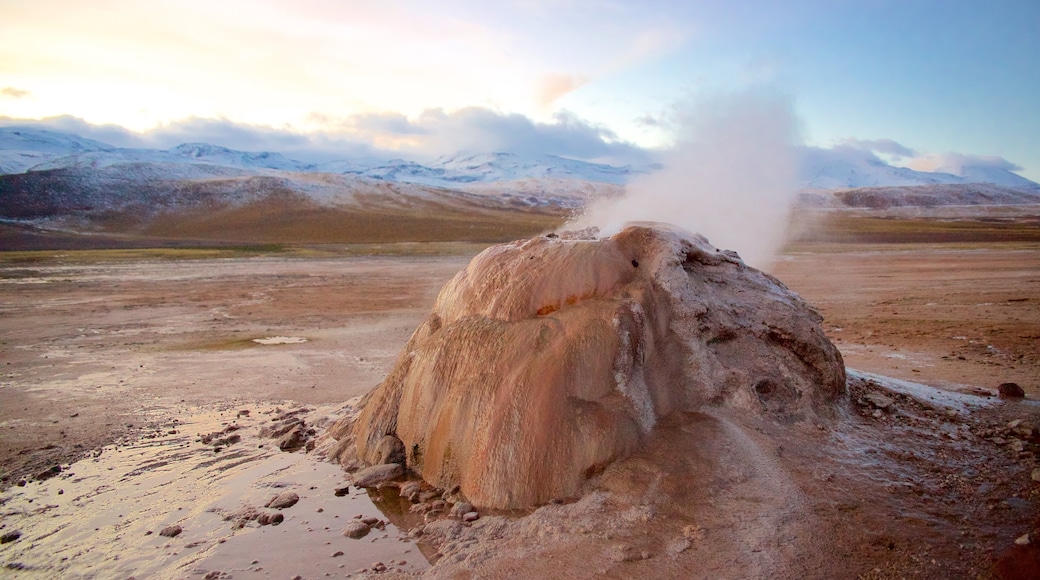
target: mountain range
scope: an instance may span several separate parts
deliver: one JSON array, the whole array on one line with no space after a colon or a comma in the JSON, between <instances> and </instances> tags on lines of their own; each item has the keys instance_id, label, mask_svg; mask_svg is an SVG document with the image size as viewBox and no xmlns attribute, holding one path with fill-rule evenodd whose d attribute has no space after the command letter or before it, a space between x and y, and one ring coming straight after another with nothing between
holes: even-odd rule
<instances>
[{"instance_id":1,"label":"mountain range","mask_svg":"<svg viewBox=\"0 0 1040 580\"><path fill-rule=\"evenodd\" d=\"M169 149L146 149L120 148L74 135L27 127L0 127L0 175L74 168L101 169L116 166L151 164L166 166L175 178L189 178L193 167L203 176L212 173L210 166L253 172L269 171L352 175L385 181L451 188L473 184L506 183L535 179L543 180L564 179L622 185L636 177L660 169L660 164L618 167L549 155L526 157L507 152L448 155L424 163L402 159L345 159L319 163L300 162L277 152L246 152L204 143L185 143ZM917 186L943 184L984 183L1009 187L1040 188L1038 184L1003 168L967 165L946 171L927 172L889 165L869 151L844 148L827 149L804 147L800 149L799 178L805 190L829 190L868 187Z\"/></svg>"},{"instance_id":2,"label":"mountain range","mask_svg":"<svg viewBox=\"0 0 1040 580\"><path fill-rule=\"evenodd\" d=\"M263 241L376 241L393 238L393 230L411 226L410 239L499 239L555 227L596 198L623 195L625 184L662 168L659 164L619 167L548 155L525 157L509 152L461 153L423 162L400 159L353 158L320 163L301 162L278 152L246 152L204 143L186 143L167 149L121 148L69 134L29 127L0 127L0 222L76 231L182 238ZM889 207L895 205L948 205L1040 203L1040 185L1002 168L964 166L955 173L917 171L887 164L865 150L802 148L801 153L802 205L822 207Z\"/></svg>"}]
</instances>

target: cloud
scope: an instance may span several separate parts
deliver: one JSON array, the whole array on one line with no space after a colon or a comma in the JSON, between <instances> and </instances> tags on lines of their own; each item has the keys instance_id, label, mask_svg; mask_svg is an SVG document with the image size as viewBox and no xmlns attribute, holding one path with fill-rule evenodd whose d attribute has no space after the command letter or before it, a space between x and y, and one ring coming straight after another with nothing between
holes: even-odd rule
<instances>
[{"instance_id":1,"label":"cloud","mask_svg":"<svg viewBox=\"0 0 1040 580\"><path fill-rule=\"evenodd\" d=\"M236 123L226 119L207 119L194 117L162 125L144 132L135 132L116 125L94 125L76 117L62 116L39 120L25 120L0 117L0 125L34 126L78 135L120 147L165 149L187 142L202 142L247 151L277 151L302 161L321 161L354 157L408 157L420 159L461 152L473 153L503 151L532 156L549 154L564 157L618 164L653 162L652 153L619 139L615 133L604 127L592 124L568 112L557 113L551 122L538 122L521 114L503 113L480 107L469 107L455 111L429 109L413 119L397 113L363 114L337 118L313 114L308 121L317 128L307 132L291 129Z\"/></svg>"},{"instance_id":2,"label":"cloud","mask_svg":"<svg viewBox=\"0 0 1040 580\"><path fill-rule=\"evenodd\" d=\"M666 124L660 119L650 114L648 114L635 118L634 121L637 125L644 127L656 128L664 126Z\"/></svg>"},{"instance_id":3,"label":"cloud","mask_svg":"<svg viewBox=\"0 0 1040 580\"><path fill-rule=\"evenodd\" d=\"M990 156L966 154L950 152L941 154L931 153L920 155L908 161L906 166L919 171L936 171L961 175L966 168L978 168L1001 169L1014 172L1023 171L1022 167L999 156Z\"/></svg>"},{"instance_id":4,"label":"cloud","mask_svg":"<svg viewBox=\"0 0 1040 580\"><path fill-rule=\"evenodd\" d=\"M542 77L539 82L537 95L538 105L546 109L550 108L558 99L588 83L589 79L575 75L549 74Z\"/></svg>"},{"instance_id":5,"label":"cloud","mask_svg":"<svg viewBox=\"0 0 1040 580\"><path fill-rule=\"evenodd\" d=\"M891 139L877 139L867 140L851 138L842 141L838 144L854 149L880 153L890 156L895 160L910 157L914 157L918 155L916 151L897 142Z\"/></svg>"},{"instance_id":6,"label":"cloud","mask_svg":"<svg viewBox=\"0 0 1040 580\"><path fill-rule=\"evenodd\" d=\"M15 87L5 87L0 90L0 95L7 97L18 99L28 97L32 94L30 92L25 90L19 89Z\"/></svg>"}]
</instances>

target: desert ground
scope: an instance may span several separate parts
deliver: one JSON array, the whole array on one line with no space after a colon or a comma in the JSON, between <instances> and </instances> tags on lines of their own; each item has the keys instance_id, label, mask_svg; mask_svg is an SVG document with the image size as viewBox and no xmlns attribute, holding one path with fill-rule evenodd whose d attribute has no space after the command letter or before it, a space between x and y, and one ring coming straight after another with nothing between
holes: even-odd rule
<instances>
[{"instance_id":1,"label":"desert ground","mask_svg":"<svg viewBox=\"0 0 1040 580\"><path fill-rule=\"evenodd\" d=\"M15 577L326 577L379 572L409 574L429 568L444 575L551 574L576 569L578 575L739 577L738 569L796 577L1027 577L1039 567L1037 543L1021 537L1040 531L1037 431L1018 436L1013 429L1040 421L1040 298L1040 229L1027 211L994 225L989 219L928 222L923 237L901 216L826 216L830 234L804 236L781 252L772 273L822 311L826 330L850 369L849 433L808 433L800 440L773 445L797 467L786 484L811 499L813 552L774 550L787 564L755 568L710 553L726 541L725 520L702 515L700 525L675 531L686 547L627 537L595 540L614 554L583 568L581 559L599 554L586 543L568 553L520 551L517 539L547 517L566 518L575 505L554 506L525 520L520 514L494 516L515 536L501 548L517 558L466 567L465 551L481 549L483 538L456 534L439 547L414 541L408 532L421 522L359 491L337 498L332 491L346 482L346 474L301 452L284 454L257 433L273 417L303 415L316 431L345 411L342 404L369 391L384 377L443 284L485 246L475 243L446 243L195 249L190 248L0 252L0 474L0 534L20 533L0 548L3 575ZM287 486L302 496L279 526L259 526L236 510L261 504ZM942 389L950 398L884 390L899 413L866 405L886 376ZM381 518L386 530L356 541L340 535L343 522L356 514ZM997 385L1014 381L1027 392L1024 401L999 399ZM725 506L727 500L688 493L680 498L690 506ZM241 432L240 439L215 445L203 435ZM761 539L755 551L784 544L783 538ZM175 522L185 530L174 538L158 533ZM652 453L676 453L675 442L653 446ZM789 533L811 525L800 515ZM690 569L690 554L700 557L703 566Z\"/></svg>"}]
</instances>

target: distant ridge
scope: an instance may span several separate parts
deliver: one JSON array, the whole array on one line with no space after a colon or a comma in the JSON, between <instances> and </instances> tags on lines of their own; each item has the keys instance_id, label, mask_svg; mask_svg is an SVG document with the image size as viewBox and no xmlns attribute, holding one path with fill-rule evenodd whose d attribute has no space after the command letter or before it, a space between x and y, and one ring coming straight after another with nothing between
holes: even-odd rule
<instances>
[{"instance_id":1,"label":"distant ridge","mask_svg":"<svg viewBox=\"0 0 1040 580\"><path fill-rule=\"evenodd\" d=\"M277 172L325 173L356 176L397 183L408 183L452 189L479 188L486 184L526 182L525 191L537 191L531 180L543 180L553 184L550 188L558 191L568 180L622 186L643 175L656 171L662 165L616 166L588 162L551 155L523 156L511 152L461 153L444 156L425 163L402 159L344 159L320 163L300 162L277 152L245 152L205 143L185 143L166 150L121 148L69 134L29 127L0 127L0 175L66 168L101 168L137 164L168 165L176 179L190 178L192 172L182 166L199 165L226 167L258 174ZM803 147L800 151L800 182L803 190L833 190L867 187L889 187L979 183L1018 188L1040 189L1040 185L1004 168L968 165L931 172L920 171L889 165L869 152L841 147L830 149ZM209 168L198 171L201 176L213 172Z\"/></svg>"}]
</instances>

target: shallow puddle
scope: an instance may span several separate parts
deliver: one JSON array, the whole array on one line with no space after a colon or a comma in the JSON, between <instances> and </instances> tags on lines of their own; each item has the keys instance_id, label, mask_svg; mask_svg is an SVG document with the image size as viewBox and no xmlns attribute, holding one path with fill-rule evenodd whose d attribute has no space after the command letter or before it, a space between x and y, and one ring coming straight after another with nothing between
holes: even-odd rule
<instances>
[{"instance_id":1,"label":"shallow puddle","mask_svg":"<svg viewBox=\"0 0 1040 580\"><path fill-rule=\"evenodd\" d=\"M231 412L197 414L131 445L104 448L97 456L76 462L51 479L11 488L0 495L0 524L2 533L22 532L18 540L0 546L0 565L22 577L56 578L138 578L231 577L240 578L343 577L380 561L392 569L416 571L429 567L428 561L400 526L413 523L395 508L393 498L373 497L393 507L385 515L367 493L352 488L349 494L337 498L334 490L347 484L344 472L336 465L318 462L303 453L280 453L270 440L257 439L257 427L271 417L264 413L242 418ZM384 530L375 528L360 540L343 536L344 524L356 515L387 520ZM199 435L225 430L230 424L240 425L241 440L219 451L198 441ZM285 516L281 524L260 526L254 519L240 528L233 515L248 507ZM286 490L299 494L299 503L280 511L262 508L274 496ZM173 538L160 535L160 531L175 524L184 530Z\"/></svg>"}]
</instances>

